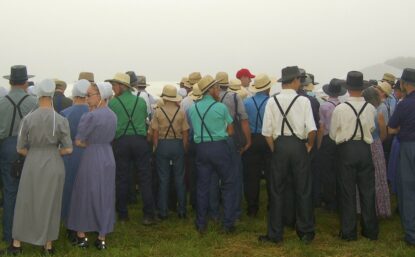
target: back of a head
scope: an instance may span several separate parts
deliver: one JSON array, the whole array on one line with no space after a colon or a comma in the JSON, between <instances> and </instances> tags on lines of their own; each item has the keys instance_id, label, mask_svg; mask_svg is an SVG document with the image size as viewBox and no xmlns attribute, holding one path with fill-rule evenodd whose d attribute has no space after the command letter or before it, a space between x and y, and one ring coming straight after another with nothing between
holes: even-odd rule
<instances>
[{"instance_id":1,"label":"back of a head","mask_svg":"<svg viewBox=\"0 0 415 257\"><path fill-rule=\"evenodd\" d=\"M373 87L369 87L362 91L362 95L367 102L371 104L376 108L381 104L381 100L379 94L375 88Z\"/></svg>"}]
</instances>

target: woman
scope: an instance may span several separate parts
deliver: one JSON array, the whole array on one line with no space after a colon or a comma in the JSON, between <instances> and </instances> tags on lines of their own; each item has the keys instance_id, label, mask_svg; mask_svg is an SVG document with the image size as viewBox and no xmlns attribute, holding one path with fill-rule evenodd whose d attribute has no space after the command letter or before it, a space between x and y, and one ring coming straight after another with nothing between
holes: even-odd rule
<instances>
[{"instance_id":1,"label":"woman","mask_svg":"<svg viewBox=\"0 0 415 257\"><path fill-rule=\"evenodd\" d=\"M85 232L98 232L98 237L94 245L100 250L106 249L105 239L105 235L113 231L115 220L115 161L111 145L111 141L114 139L117 121L115 114L107 107L107 101L112 95L112 85L104 81L104 83L91 84L87 91L87 101L91 111L83 115L79 124L75 143L77 146L85 148L74 183L68 218L67 227L72 230L77 231L77 236L76 245L83 248L88 247L88 241Z\"/></svg>"},{"instance_id":2,"label":"woman","mask_svg":"<svg viewBox=\"0 0 415 257\"><path fill-rule=\"evenodd\" d=\"M379 93L373 86L363 91L363 96L365 100L373 105L377 108L377 114L375 117L375 124L376 126L375 131L372 132L373 142L371 145L372 158L375 171L375 179L376 201L376 211L378 217L386 218L391 216L391 208L389 191L387 182L386 171L386 164L382 144L382 140L385 140L387 135L386 127L385 118L382 112L379 107L381 103L381 99Z\"/></svg>"},{"instance_id":3,"label":"woman","mask_svg":"<svg viewBox=\"0 0 415 257\"><path fill-rule=\"evenodd\" d=\"M60 222L62 196L65 172L64 165L61 155L69 154L73 151L68 121L54 111L52 99L55 89L55 81L47 79L42 81L36 85L35 91L39 99L39 108L26 116L22 121L18 138L17 147L18 153L26 157L23 168L16 200L12 235L14 239L11 247L6 251L12 254L21 253L21 241L37 245L43 245L45 253L54 254L52 242L58 238Z\"/></svg>"}]
</instances>

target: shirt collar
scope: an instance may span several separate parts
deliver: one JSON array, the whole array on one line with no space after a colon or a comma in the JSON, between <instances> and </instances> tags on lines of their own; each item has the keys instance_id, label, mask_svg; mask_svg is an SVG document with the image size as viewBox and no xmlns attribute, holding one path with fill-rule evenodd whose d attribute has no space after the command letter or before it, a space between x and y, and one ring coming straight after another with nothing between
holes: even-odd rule
<instances>
[{"instance_id":1,"label":"shirt collar","mask_svg":"<svg viewBox=\"0 0 415 257\"><path fill-rule=\"evenodd\" d=\"M328 101L337 102L339 102L339 99L336 97L330 97L326 100Z\"/></svg>"},{"instance_id":2,"label":"shirt collar","mask_svg":"<svg viewBox=\"0 0 415 257\"><path fill-rule=\"evenodd\" d=\"M348 99L348 101L360 102L365 101L364 98L365 97L353 97L349 96Z\"/></svg>"},{"instance_id":3,"label":"shirt collar","mask_svg":"<svg viewBox=\"0 0 415 257\"><path fill-rule=\"evenodd\" d=\"M291 95L296 95L297 93L295 90L291 89L282 89L280 93L280 94Z\"/></svg>"},{"instance_id":4,"label":"shirt collar","mask_svg":"<svg viewBox=\"0 0 415 257\"><path fill-rule=\"evenodd\" d=\"M11 93L26 93L23 89L15 87L11 87L10 92Z\"/></svg>"},{"instance_id":5,"label":"shirt collar","mask_svg":"<svg viewBox=\"0 0 415 257\"><path fill-rule=\"evenodd\" d=\"M209 94L207 94L203 96L202 100L205 101L215 101L213 97Z\"/></svg>"}]
</instances>

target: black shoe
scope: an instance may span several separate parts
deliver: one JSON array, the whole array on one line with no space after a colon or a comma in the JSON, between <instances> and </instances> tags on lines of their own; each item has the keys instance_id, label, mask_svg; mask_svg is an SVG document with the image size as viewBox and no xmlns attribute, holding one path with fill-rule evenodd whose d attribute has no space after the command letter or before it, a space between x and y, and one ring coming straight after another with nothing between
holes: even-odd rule
<instances>
[{"instance_id":1,"label":"black shoe","mask_svg":"<svg viewBox=\"0 0 415 257\"><path fill-rule=\"evenodd\" d=\"M261 235L258 237L258 241L262 243L273 243L278 244L282 242L282 240L272 239L267 235Z\"/></svg>"},{"instance_id":2,"label":"black shoe","mask_svg":"<svg viewBox=\"0 0 415 257\"><path fill-rule=\"evenodd\" d=\"M157 224L156 220L153 218L148 217L144 217L142 221L142 225L149 226Z\"/></svg>"},{"instance_id":3,"label":"black shoe","mask_svg":"<svg viewBox=\"0 0 415 257\"><path fill-rule=\"evenodd\" d=\"M71 230L67 229L67 237L71 244L75 244L77 239L76 231Z\"/></svg>"},{"instance_id":4,"label":"black shoe","mask_svg":"<svg viewBox=\"0 0 415 257\"><path fill-rule=\"evenodd\" d=\"M84 249L89 247L88 238L86 237L78 237L77 235L76 240L76 241L74 245Z\"/></svg>"},{"instance_id":5,"label":"black shoe","mask_svg":"<svg viewBox=\"0 0 415 257\"><path fill-rule=\"evenodd\" d=\"M106 244L104 240L97 239L95 242L95 247L99 250L103 250L107 249L107 248Z\"/></svg>"},{"instance_id":6,"label":"black shoe","mask_svg":"<svg viewBox=\"0 0 415 257\"><path fill-rule=\"evenodd\" d=\"M42 247L41 251L42 249L41 253L43 256L47 256L54 255L55 253L55 249L52 247L51 249L47 249L43 247Z\"/></svg>"},{"instance_id":7,"label":"black shoe","mask_svg":"<svg viewBox=\"0 0 415 257\"><path fill-rule=\"evenodd\" d=\"M22 247L16 247L12 245L9 246L9 247L5 249L0 251L0 255L12 255L14 256L22 254L23 250L22 251Z\"/></svg>"},{"instance_id":8,"label":"black shoe","mask_svg":"<svg viewBox=\"0 0 415 257\"><path fill-rule=\"evenodd\" d=\"M348 236L342 235L344 234L340 231L339 235L340 239L346 241L350 242L351 241L355 241L357 240L357 236Z\"/></svg>"},{"instance_id":9,"label":"black shoe","mask_svg":"<svg viewBox=\"0 0 415 257\"><path fill-rule=\"evenodd\" d=\"M309 234L305 234L302 236L300 238L301 241L306 244L310 244L314 239L314 233L307 233Z\"/></svg>"},{"instance_id":10,"label":"black shoe","mask_svg":"<svg viewBox=\"0 0 415 257\"><path fill-rule=\"evenodd\" d=\"M225 227L223 228L223 232L226 234L231 234L235 233L236 229L236 228L235 226L231 226L229 227Z\"/></svg>"},{"instance_id":11,"label":"black shoe","mask_svg":"<svg viewBox=\"0 0 415 257\"><path fill-rule=\"evenodd\" d=\"M160 221L166 220L169 218L167 217L169 216L165 215L158 214L157 217Z\"/></svg>"},{"instance_id":12,"label":"black shoe","mask_svg":"<svg viewBox=\"0 0 415 257\"><path fill-rule=\"evenodd\" d=\"M179 213L178 216L179 219L187 219L187 215L184 213Z\"/></svg>"}]
</instances>

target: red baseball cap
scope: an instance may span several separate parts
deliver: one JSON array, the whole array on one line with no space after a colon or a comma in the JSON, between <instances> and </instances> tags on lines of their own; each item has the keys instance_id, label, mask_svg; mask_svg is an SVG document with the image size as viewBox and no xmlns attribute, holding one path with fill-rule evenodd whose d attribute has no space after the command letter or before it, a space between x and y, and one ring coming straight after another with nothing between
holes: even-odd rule
<instances>
[{"instance_id":1,"label":"red baseball cap","mask_svg":"<svg viewBox=\"0 0 415 257\"><path fill-rule=\"evenodd\" d=\"M244 68L242 69L240 69L236 74L236 76L239 80L242 76L243 77L255 78L255 75L251 74L251 73L248 69Z\"/></svg>"}]
</instances>

